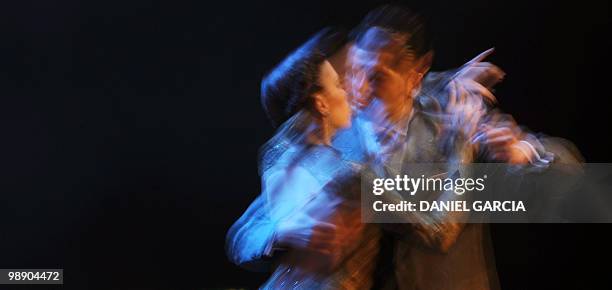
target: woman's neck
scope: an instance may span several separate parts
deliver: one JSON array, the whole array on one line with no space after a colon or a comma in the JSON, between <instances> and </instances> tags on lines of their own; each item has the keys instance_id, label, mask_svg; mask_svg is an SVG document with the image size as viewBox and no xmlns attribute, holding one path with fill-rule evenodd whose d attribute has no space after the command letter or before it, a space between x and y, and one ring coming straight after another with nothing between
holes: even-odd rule
<instances>
[{"instance_id":1,"label":"woman's neck","mask_svg":"<svg viewBox=\"0 0 612 290\"><path fill-rule=\"evenodd\" d=\"M319 122L314 130L309 134L308 138L308 142L312 144L320 145L331 146L331 140L336 131L335 129L328 125L324 122Z\"/></svg>"}]
</instances>

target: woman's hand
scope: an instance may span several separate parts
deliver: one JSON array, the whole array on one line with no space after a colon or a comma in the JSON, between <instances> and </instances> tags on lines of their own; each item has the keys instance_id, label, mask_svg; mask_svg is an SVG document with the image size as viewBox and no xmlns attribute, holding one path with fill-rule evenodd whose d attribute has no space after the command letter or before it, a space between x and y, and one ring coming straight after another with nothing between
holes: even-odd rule
<instances>
[{"instance_id":1,"label":"woman's hand","mask_svg":"<svg viewBox=\"0 0 612 290\"><path fill-rule=\"evenodd\" d=\"M335 248L336 234L337 230L335 225L317 220L303 212L297 212L286 219L280 222L277 227L277 235L276 242L277 246L307 250L311 250L326 255L331 255Z\"/></svg>"}]
</instances>

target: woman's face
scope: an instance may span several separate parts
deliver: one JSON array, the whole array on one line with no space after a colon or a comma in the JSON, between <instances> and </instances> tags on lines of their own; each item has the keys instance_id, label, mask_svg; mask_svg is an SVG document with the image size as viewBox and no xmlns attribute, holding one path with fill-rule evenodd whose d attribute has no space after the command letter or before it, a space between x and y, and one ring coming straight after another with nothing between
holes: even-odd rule
<instances>
[{"instance_id":1,"label":"woman's face","mask_svg":"<svg viewBox=\"0 0 612 290\"><path fill-rule=\"evenodd\" d=\"M351 124L351 112L350 103L347 94L343 88L340 78L337 73L329 62L325 60L320 67L319 80L322 90L320 94L322 99L325 103L325 112L321 112L327 119L328 124L335 129L348 128Z\"/></svg>"}]
</instances>

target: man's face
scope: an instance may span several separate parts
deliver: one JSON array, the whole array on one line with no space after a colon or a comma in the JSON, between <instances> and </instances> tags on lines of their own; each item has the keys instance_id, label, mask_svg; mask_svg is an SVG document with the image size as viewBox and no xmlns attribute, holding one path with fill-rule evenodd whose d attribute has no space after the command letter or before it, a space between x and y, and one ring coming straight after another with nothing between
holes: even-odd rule
<instances>
[{"instance_id":1,"label":"man's face","mask_svg":"<svg viewBox=\"0 0 612 290\"><path fill-rule=\"evenodd\" d=\"M391 35L385 32L381 32L385 38L381 38L381 35L371 37L372 41L379 41L384 40L384 45L373 44L360 46L356 45L352 48L349 59L349 69L347 75L347 82L358 106L364 108L372 99L377 98L384 104L387 117L393 121L397 121L409 113L412 107L412 95L414 91L420 84L421 76L415 69L416 62L413 54L404 48L403 44L405 40L398 36L386 37ZM375 30L372 34L378 33Z\"/></svg>"}]
</instances>

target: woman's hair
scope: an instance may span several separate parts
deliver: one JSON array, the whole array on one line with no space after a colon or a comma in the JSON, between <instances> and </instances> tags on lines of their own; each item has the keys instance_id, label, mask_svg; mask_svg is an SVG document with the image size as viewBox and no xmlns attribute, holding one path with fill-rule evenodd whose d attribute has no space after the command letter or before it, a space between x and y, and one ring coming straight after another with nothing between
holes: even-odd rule
<instances>
[{"instance_id":1,"label":"woman's hair","mask_svg":"<svg viewBox=\"0 0 612 290\"><path fill-rule=\"evenodd\" d=\"M326 59L341 48L346 42L346 34L335 29L325 28L314 35L305 43L290 54L267 74L262 81L261 88L261 102L265 112L274 127L277 127L301 110L305 109L313 112L312 95L320 91L319 76L321 66Z\"/></svg>"},{"instance_id":2,"label":"woman's hair","mask_svg":"<svg viewBox=\"0 0 612 290\"><path fill-rule=\"evenodd\" d=\"M260 150L260 156L259 171L262 176L270 168L280 162L291 164L296 163L305 155L300 153L308 147L306 140L309 135L315 131L316 113L313 106L313 95L322 89L319 83L320 68L324 61L331 55L340 49L346 42L346 34L340 31L329 28L325 28L316 34L288 56L269 73L262 81L261 94L261 100L263 108L274 127L278 127L274 136L264 144ZM288 150L299 150L292 153Z\"/></svg>"}]
</instances>

